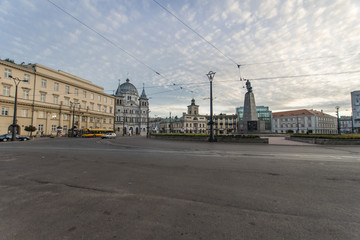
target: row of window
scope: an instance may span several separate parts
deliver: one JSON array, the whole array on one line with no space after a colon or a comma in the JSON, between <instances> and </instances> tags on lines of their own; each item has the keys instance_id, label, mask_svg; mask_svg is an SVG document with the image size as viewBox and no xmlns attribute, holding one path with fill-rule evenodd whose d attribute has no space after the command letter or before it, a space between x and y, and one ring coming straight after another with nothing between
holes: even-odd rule
<instances>
[{"instance_id":1,"label":"row of window","mask_svg":"<svg viewBox=\"0 0 360 240\"><path fill-rule=\"evenodd\" d=\"M20 109L19 112L19 117L29 117L29 110L27 109ZM9 108L7 107L1 107L1 116L9 116ZM38 117L39 119L43 119L46 118L46 113L43 111L39 111L38 113ZM89 117L89 123L96 122L100 123L101 121L101 119L99 118ZM59 116L58 113L51 113L51 119L53 120L57 120ZM63 120L70 120L70 115L68 114L63 114ZM112 123L112 119L111 118L107 120L107 119L103 118L103 123L107 123L107 121L110 125ZM81 117L82 122L84 122L86 121L86 117L84 116ZM76 121L78 121L78 117L76 114L74 117L75 122Z\"/></svg>"},{"instance_id":2,"label":"row of window","mask_svg":"<svg viewBox=\"0 0 360 240\"><path fill-rule=\"evenodd\" d=\"M5 67L4 72L4 78L10 78L11 75L12 77L12 70ZM3 93L4 96L10 96L10 86L4 86ZM30 84L30 75L28 74L24 74L24 83ZM41 79L41 87L43 88L47 88L47 80L45 79ZM100 95L98 95L98 101L101 102L102 98L104 103L107 103L108 101L107 97L103 97ZM54 91L59 91L59 83L55 82L54 85ZM70 94L70 86L65 86L65 94ZM74 94L75 96L79 96L79 90L78 88L74 88ZM29 90L24 90L24 94L27 94L27 98L25 95L23 99L28 99L29 94ZM84 99L88 95L86 90L83 90L82 94ZM94 93L90 93L90 99L93 100L95 99L95 95ZM113 99L110 99L110 104L113 104Z\"/></svg>"}]
</instances>

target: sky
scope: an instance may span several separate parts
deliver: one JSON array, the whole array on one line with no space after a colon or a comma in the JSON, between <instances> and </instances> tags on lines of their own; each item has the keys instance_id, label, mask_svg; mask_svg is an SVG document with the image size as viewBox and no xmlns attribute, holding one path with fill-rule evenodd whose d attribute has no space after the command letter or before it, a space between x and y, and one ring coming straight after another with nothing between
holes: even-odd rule
<instances>
[{"instance_id":1,"label":"sky","mask_svg":"<svg viewBox=\"0 0 360 240\"><path fill-rule=\"evenodd\" d=\"M243 106L246 91L244 78L250 80L257 105L268 106L272 112L299 109L315 109L336 116L336 106L340 106L340 115L351 115L351 92L360 89L360 0L267 0L261 1L249 0L78 0L0 0L0 59L10 58L17 63L36 63L76 75L104 88L105 93L112 94L128 77L141 94L143 87L149 99L151 117L181 116L193 98L200 107L200 114L210 114L210 83L206 74L210 71L216 72L213 81L213 102L214 114L235 114L236 107Z\"/></svg>"}]
</instances>

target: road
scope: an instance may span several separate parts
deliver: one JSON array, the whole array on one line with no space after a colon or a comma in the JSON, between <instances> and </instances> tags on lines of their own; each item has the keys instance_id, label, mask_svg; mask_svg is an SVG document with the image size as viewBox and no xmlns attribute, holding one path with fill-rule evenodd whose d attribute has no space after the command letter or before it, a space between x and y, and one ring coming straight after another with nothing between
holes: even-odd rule
<instances>
[{"instance_id":1,"label":"road","mask_svg":"<svg viewBox=\"0 0 360 240\"><path fill-rule=\"evenodd\" d=\"M14 142L0 143L0 240L83 239L283 239L347 239L360 239L360 150L359 146L277 145L210 143L199 143L150 139L139 137L120 137L111 140L70 138L43 139L24 142Z\"/></svg>"}]
</instances>

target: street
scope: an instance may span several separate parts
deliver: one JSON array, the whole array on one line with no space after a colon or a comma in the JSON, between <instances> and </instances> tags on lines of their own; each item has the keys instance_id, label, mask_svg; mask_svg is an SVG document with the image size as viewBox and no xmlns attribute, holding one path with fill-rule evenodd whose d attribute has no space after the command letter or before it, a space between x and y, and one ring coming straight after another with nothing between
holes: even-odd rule
<instances>
[{"instance_id":1,"label":"street","mask_svg":"<svg viewBox=\"0 0 360 240\"><path fill-rule=\"evenodd\" d=\"M355 146L281 145L212 143L200 142L166 141L141 137L118 137L114 139L103 139L60 138L0 143L0 240L83 239L255 239L347 239L360 239L360 148Z\"/></svg>"}]
</instances>

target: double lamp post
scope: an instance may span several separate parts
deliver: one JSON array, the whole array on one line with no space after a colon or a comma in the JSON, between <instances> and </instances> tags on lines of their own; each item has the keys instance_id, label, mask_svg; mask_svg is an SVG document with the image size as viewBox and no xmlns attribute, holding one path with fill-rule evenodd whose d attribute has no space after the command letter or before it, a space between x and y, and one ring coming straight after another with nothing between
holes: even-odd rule
<instances>
[{"instance_id":1,"label":"double lamp post","mask_svg":"<svg viewBox=\"0 0 360 240\"><path fill-rule=\"evenodd\" d=\"M26 79L22 80L16 77L12 77L11 75L7 76L12 79L13 79L15 86L15 96L14 107L13 122L11 126L12 126L12 141L15 141L16 139L16 135L18 131L17 130L18 125L17 124L17 96L18 86L20 82L28 82L28 80Z\"/></svg>"}]
</instances>

